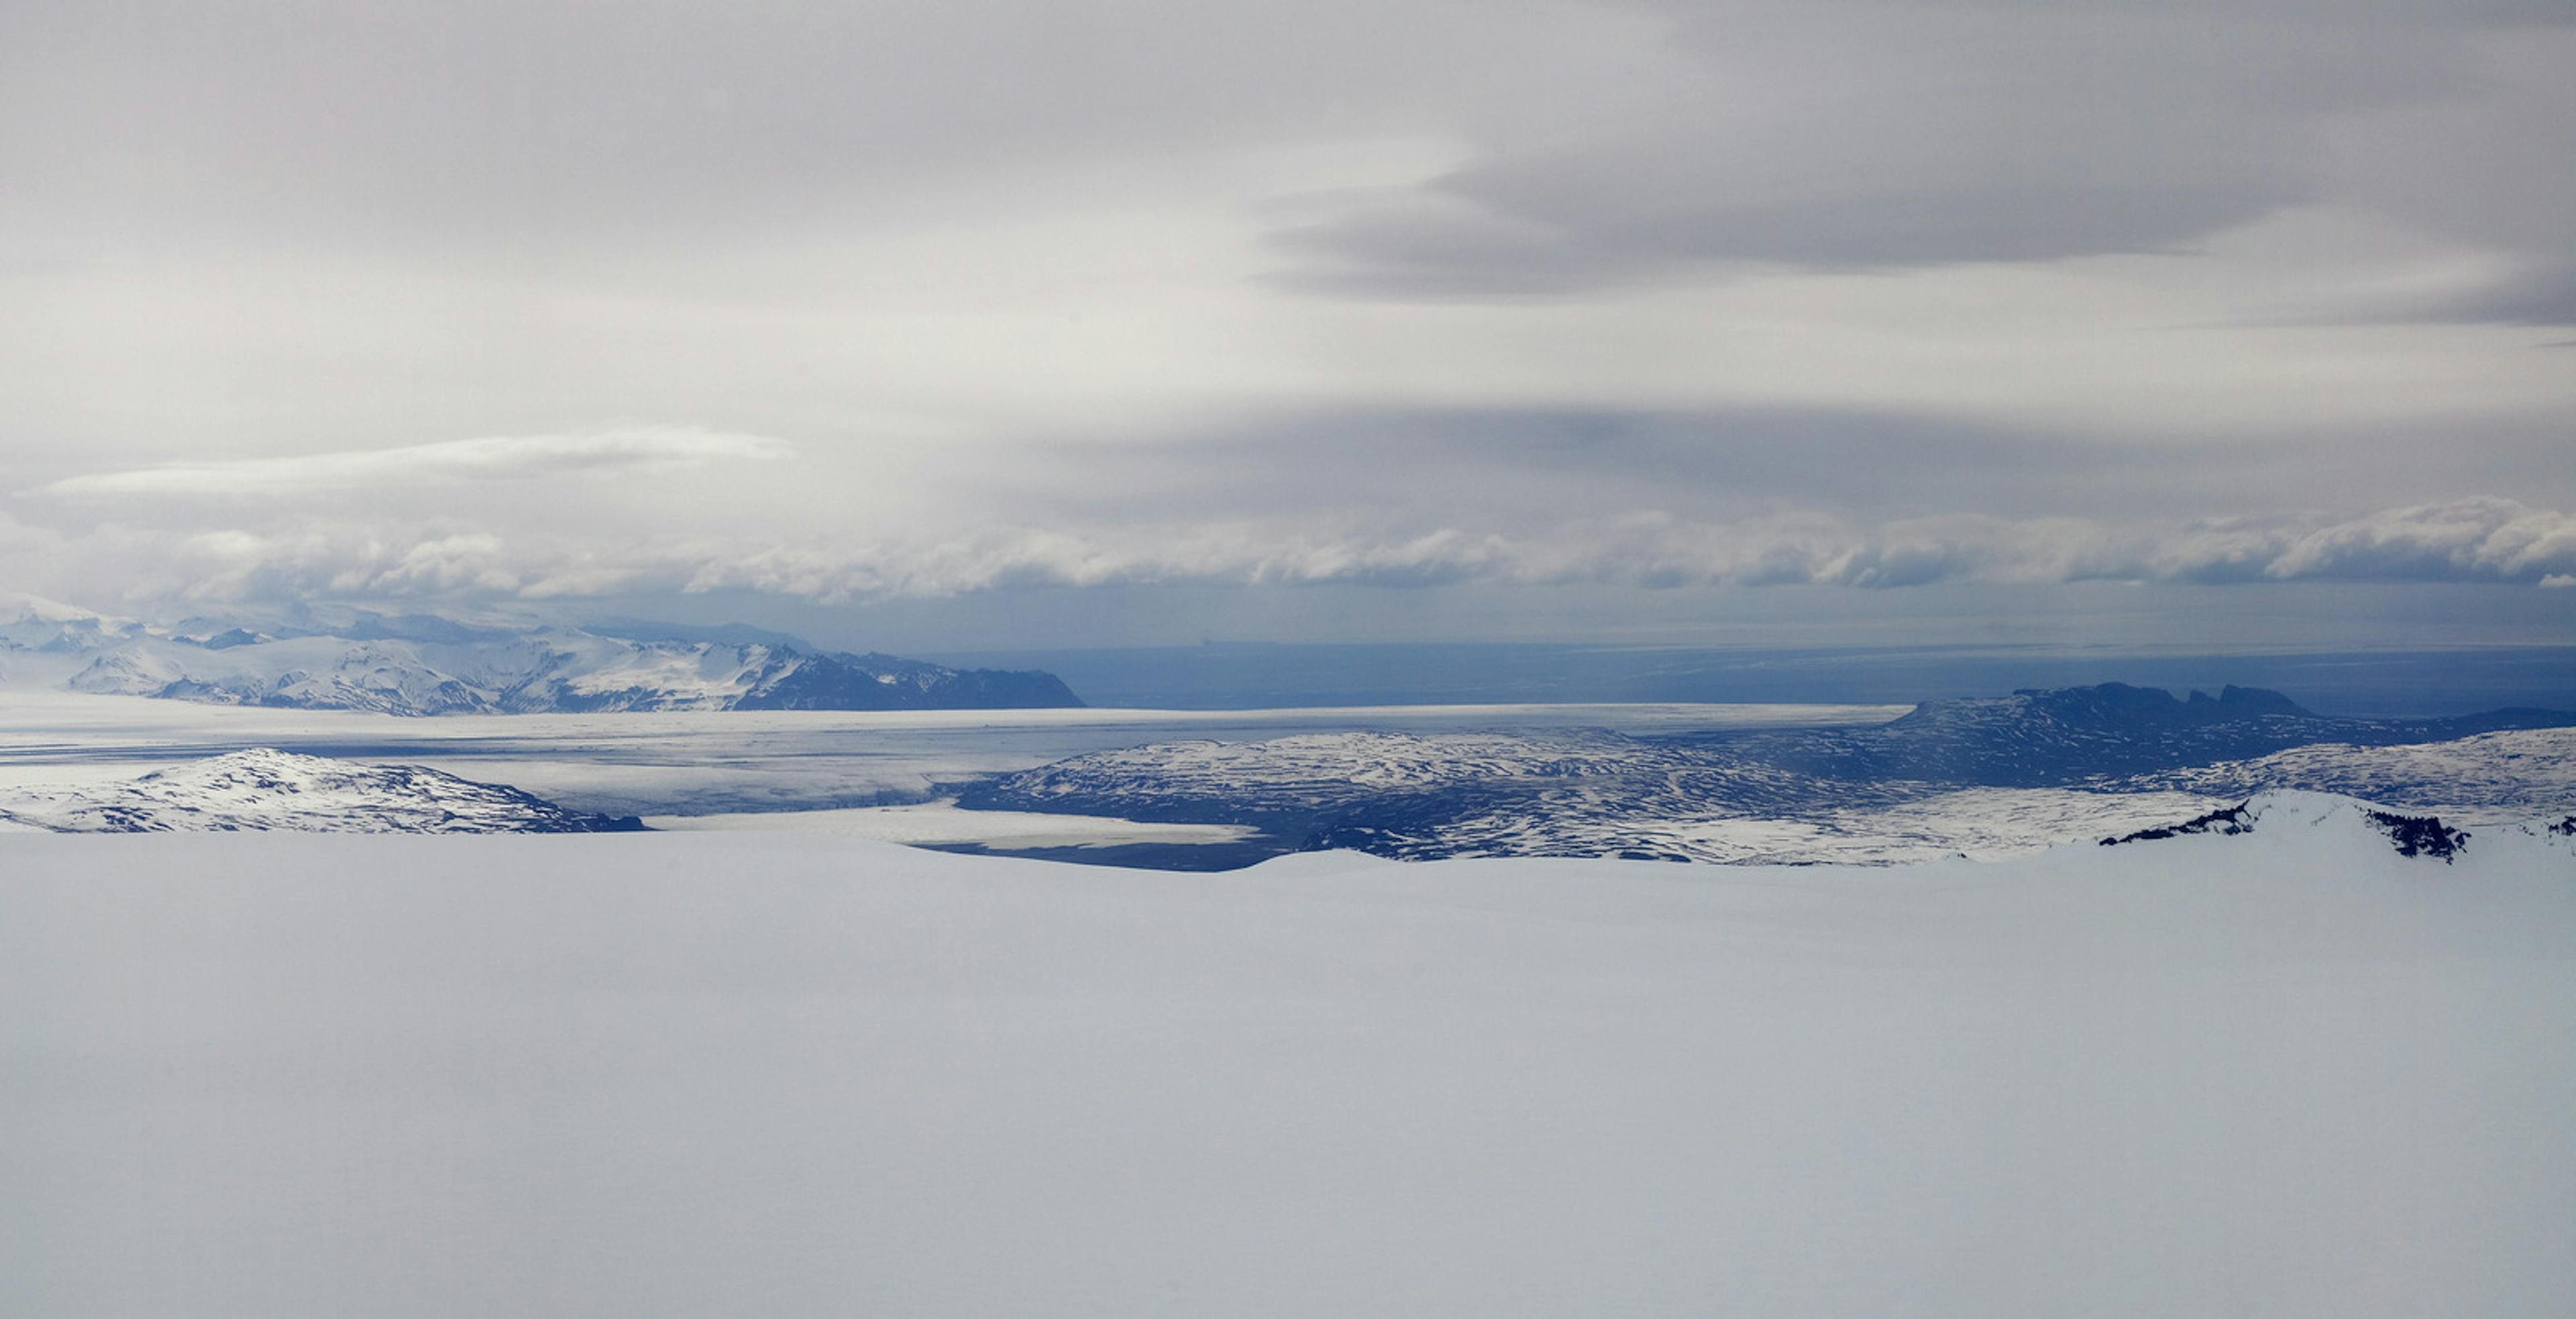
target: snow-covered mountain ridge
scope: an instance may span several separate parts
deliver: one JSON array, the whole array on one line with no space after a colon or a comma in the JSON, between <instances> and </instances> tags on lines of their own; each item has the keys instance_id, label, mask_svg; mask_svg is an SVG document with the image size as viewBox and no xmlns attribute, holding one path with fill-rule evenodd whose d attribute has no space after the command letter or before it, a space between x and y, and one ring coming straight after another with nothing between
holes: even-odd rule
<instances>
[{"instance_id":1,"label":"snow-covered mountain ridge","mask_svg":"<svg viewBox=\"0 0 2576 1319\"><path fill-rule=\"evenodd\" d=\"M2267 828L2297 827L2359 829L2385 836L2401 857L2430 858L2449 864L2466 854L2474 835L2433 815L2411 815L2332 794L2280 791L2260 794L2238 806L2210 812L2185 821L2099 840L2103 847L2155 842L2194 835L2237 837ZM2556 847L2576 835L2576 815L2558 822L2524 821L2499 826L2502 832Z\"/></svg>"},{"instance_id":2,"label":"snow-covered mountain ridge","mask_svg":"<svg viewBox=\"0 0 2576 1319\"><path fill-rule=\"evenodd\" d=\"M0 591L0 649L68 653L94 649L147 633L145 626L136 620L96 614L65 603L20 592Z\"/></svg>"},{"instance_id":3,"label":"snow-covered mountain ridge","mask_svg":"<svg viewBox=\"0 0 2576 1319\"><path fill-rule=\"evenodd\" d=\"M2094 686L2016 692L2005 697L1928 701L1907 715L1876 728L1784 731L1731 740L1730 753L1829 779L1867 782L1900 779L1986 786L2049 786L2255 757L2327 742L2357 747L2397 746L2448 741L2496 731L2576 727L2576 711L2510 708L2452 717L2421 719L2357 718L2317 715L2278 692L2229 686L2214 697L2196 690L2180 700L2163 690L2109 682Z\"/></svg>"},{"instance_id":4,"label":"snow-covered mountain ridge","mask_svg":"<svg viewBox=\"0 0 2576 1319\"><path fill-rule=\"evenodd\" d=\"M0 827L79 833L290 831L346 833L589 833L640 831L639 821L571 811L512 787L476 782L417 766L377 766L256 748L211 758L114 784L0 794Z\"/></svg>"},{"instance_id":5,"label":"snow-covered mountain ridge","mask_svg":"<svg viewBox=\"0 0 2576 1319\"><path fill-rule=\"evenodd\" d=\"M1082 704L1053 674L953 668L888 655L833 652L772 637L636 638L565 628L512 629L369 615L334 622L331 631L198 619L166 630L29 598L0 600L0 680L54 683L75 691L239 705L372 711L400 715L668 710L797 709L868 710L1070 707Z\"/></svg>"}]
</instances>

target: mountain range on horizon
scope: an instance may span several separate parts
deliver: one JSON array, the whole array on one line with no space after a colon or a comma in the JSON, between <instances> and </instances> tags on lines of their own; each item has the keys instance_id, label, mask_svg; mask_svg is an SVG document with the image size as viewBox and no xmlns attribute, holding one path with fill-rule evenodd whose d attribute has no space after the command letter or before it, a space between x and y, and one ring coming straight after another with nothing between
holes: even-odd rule
<instances>
[{"instance_id":1,"label":"mountain range on horizon","mask_svg":"<svg viewBox=\"0 0 2576 1319\"><path fill-rule=\"evenodd\" d=\"M287 619L189 618L169 627L101 614L33 596L0 596L0 681L46 685L82 692L277 708L359 710L407 716L679 710L863 710L1065 708L1084 704L1058 677L1042 671L954 668L899 656L835 651L762 629L611 623L596 629L464 622L432 615L387 615L361 611Z\"/></svg>"}]
</instances>

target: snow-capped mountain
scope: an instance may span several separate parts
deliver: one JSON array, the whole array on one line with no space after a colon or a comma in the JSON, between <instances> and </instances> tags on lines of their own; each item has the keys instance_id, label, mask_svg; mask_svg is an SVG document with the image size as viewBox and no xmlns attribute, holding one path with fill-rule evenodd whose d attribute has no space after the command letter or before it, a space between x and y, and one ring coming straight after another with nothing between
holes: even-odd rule
<instances>
[{"instance_id":1,"label":"snow-capped mountain","mask_svg":"<svg viewBox=\"0 0 2576 1319\"><path fill-rule=\"evenodd\" d=\"M2171 791L2207 797L2237 798L2272 789L2296 789L2404 804L2473 822L2517 819L2576 804L2576 729L2559 728L2490 733L2446 741L2373 747L2334 742L2302 746L2251 759L2172 769L2102 784L2115 791Z\"/></svg>"},{"instance_id":2,"label":"snow-capped mountain","mask_svg":"<svg viewBox=\"0 0 2576 1319\"><path fill-rule=\"evenodd\" d=\"M1041 672L959 670L889 655L836 653L783 638L629 637L565 628L509 629L436 619L359 615L334 621L328 633L290 624L194 619L160 630L44 601L0 602L0 679L60 685L78 691L241 705L373 711L399 715L657 710L800 709L864 710L1064 707L1082 704L1058 678Z\"/></svg>"},{"instance_id":3,"label":"snow-capped mountain","mask_svg":"<svg viewBox=\"0 0 2576 1319\"><path fill-rule=\"evenodd\" d=\"M0 591L0 652L12 650L53 654L71 654L97 650L146 633L146 627L136 620L97 614L62 602L18 592Z\"/></svg>"},{"instance_id":4,"label":"snow-capped mountain","mask_svg":"<svg viewBox=\"0 0 2576 1319\"><path fill-rule=\"evenodd\" d=\"M256 748L211 758L115 784L0 795L0 826L82 833L286 831L349 833L585 833L641 830L638 821L571 811L513 787L475 782L423 767L370 765Z\"/></svg>"},{"instance_id":5,"label":"snow-capped mountain","mask_svg":"<svg viewBox=\"0 0 2576 1319\"><path fill-rule=\"evenodd\" d=\"M2315 716L2275 693L2237 689L2182 701L2157 691L2115 685L1930 704L1884 726L1658 738L1595 731L1413 735L1363 732L1244 743L1182 742L1090 754L972 784L959 797L966 808L1067 812L1154 821L1253 825L1289 851L1345 847L1414 860L1454 856L1603 856L1725 862L1891 862L1960 854L1992 856L2149 829L2281 788L2351 791L2388 804L2489 820L2558 810L2576 798L2576 726L2576 713L2513 711L2443 720L2351 720ZM2463 730L2552 723L2563 727L2459 736Z\"/></svg>"}]
</instances>

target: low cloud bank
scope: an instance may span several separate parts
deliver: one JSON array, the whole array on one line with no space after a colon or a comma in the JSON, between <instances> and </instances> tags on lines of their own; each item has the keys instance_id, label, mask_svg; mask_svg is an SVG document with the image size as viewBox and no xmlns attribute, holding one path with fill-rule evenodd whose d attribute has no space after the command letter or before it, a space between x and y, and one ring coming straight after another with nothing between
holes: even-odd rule
<instances>
[{"instance_id":1,"label":"low cloud bank","mask_svg":"<svg viewBox=\"0 0 2576 1319\"><path fill-rule=\"evenodd\" d=\"M482 437L376 450L335 451L295 456L177 464L77 476L43 486L36 493L74 501L108 498L270 496L464 482L517 481L574 476L669 472L710 463L770 460L791 456L793 448L773 438L688 427L642 426L569 434Z\"/></svg>"},{"instance_id":2,"label":"low cloud bank","mask_svg":"<svg viewBox=\"0 0 2576 1319\"><path fill-rule=\"evenodd\" d=\"M1575 520L1533 532L1407 528L1320 517L1088 529L990 529L943 536L810 537L509 534L452 520L413 524L310 522L275 534L243 529L175 531L133 523L102 524L76 536L0 521L0 563L10 578L67 598L126 604L340 598L549 600L648 591L746 590L829 602L1044 586L1373 584L1396 588L1458 583L1901 587L1959 582L2040 584L2093 581L2245 583L2318 580L2566 585L2576 581L2576 516L2490 497L2336 517L2313 515L2125 527L2091 519L1955 516L1859 525L1818 513L1710 523L1655 512Z\"/></svg>"}]
</instances>

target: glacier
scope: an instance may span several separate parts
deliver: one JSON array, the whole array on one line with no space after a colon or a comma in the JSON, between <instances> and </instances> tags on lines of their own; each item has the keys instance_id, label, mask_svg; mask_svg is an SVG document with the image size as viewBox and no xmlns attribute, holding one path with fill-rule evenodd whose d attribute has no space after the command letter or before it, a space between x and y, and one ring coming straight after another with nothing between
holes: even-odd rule
<instances>
[{"instance_id":1,"label":"glacier","mask_svg":"<svg viewBox=\"0 0 2576 1319\"><path fill-rule=\"evenodd\" d=\"M2576 1273L2576 839L2541 826L2484 826L2454 864L2400 856L2349 799L2296 793L2263 798L2255 831L1899 868L1698 868L1592 860L1395 861L1320 852L1214 877L956 856L816 834L0 836L1 1313L95 1316L1125 1315L2050 1317L2074 1314L2563 1315Z\"/></svg>"}]
</instances>

